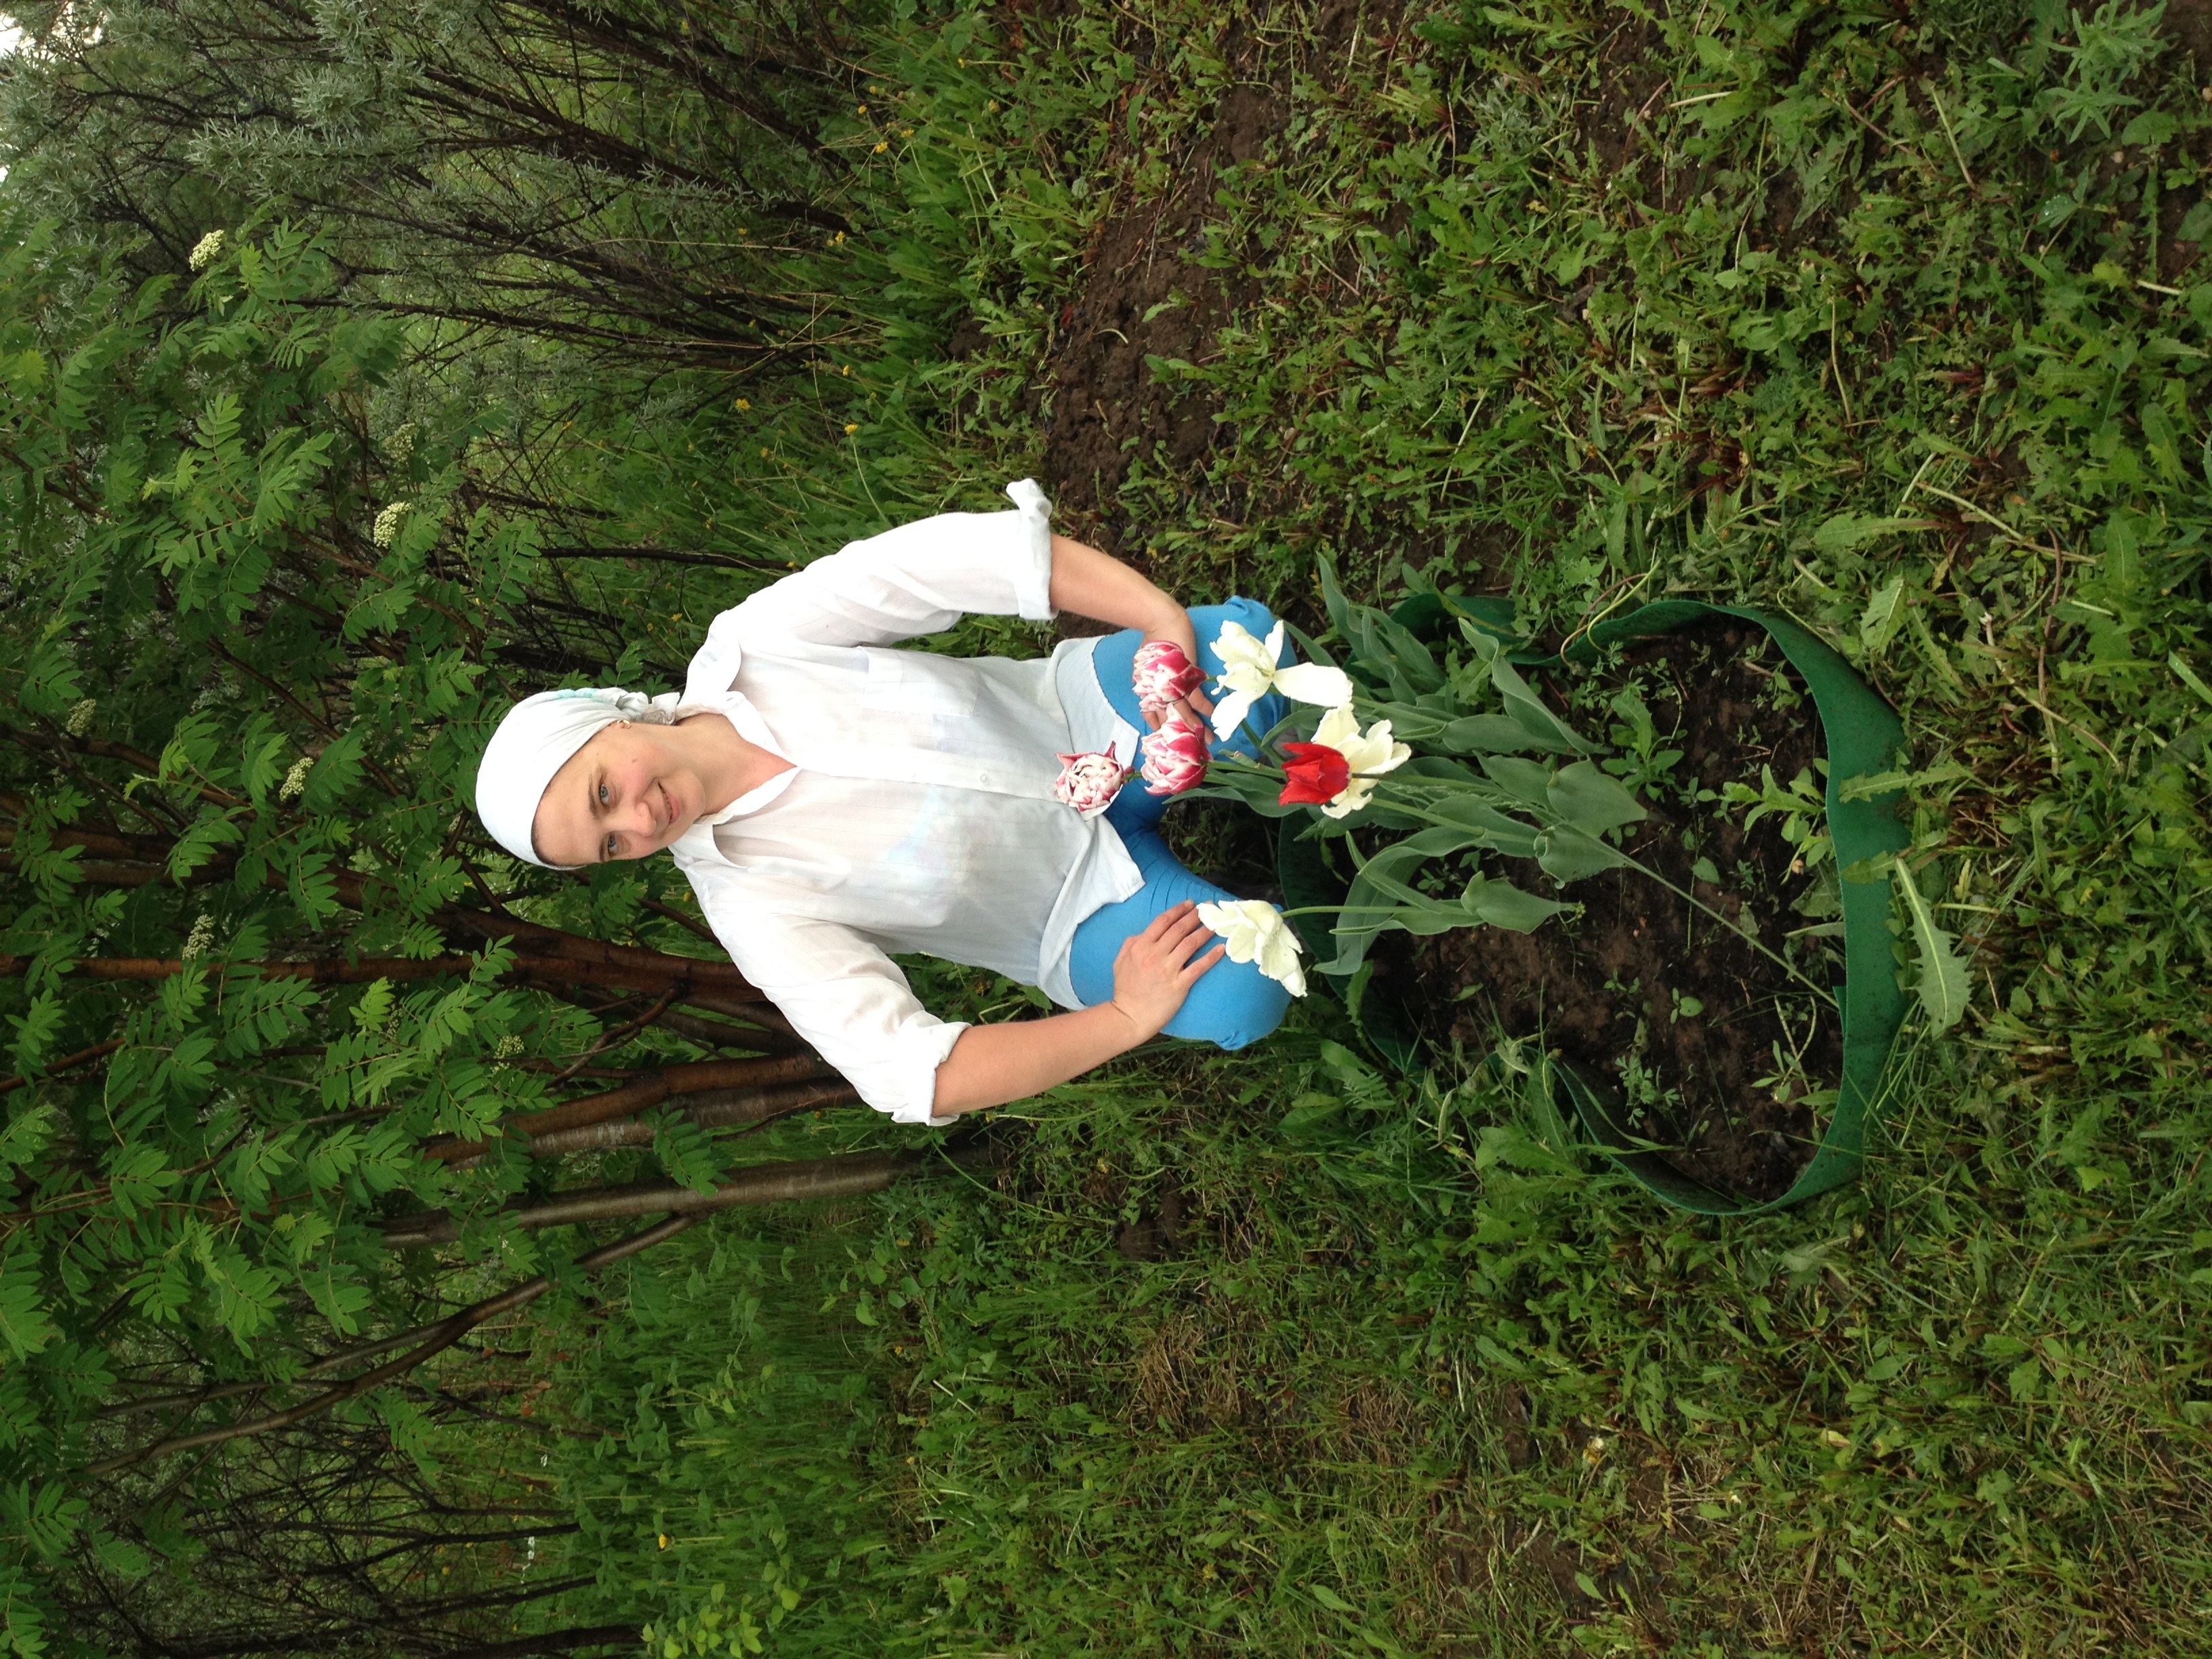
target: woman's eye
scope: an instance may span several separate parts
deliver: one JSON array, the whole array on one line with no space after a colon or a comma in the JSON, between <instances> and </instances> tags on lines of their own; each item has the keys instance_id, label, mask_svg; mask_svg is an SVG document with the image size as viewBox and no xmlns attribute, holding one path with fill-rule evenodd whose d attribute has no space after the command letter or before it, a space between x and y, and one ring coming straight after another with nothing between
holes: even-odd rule
<instances>
[{"instance_id":1,"label":"woman's eye","mask_svg":"<svg viewBox=\"0 0 2212 1659\"><path fill-rule=\"evenodd\" d=\"M611 804L611 793L607 786L602 782L598 787L597 793L599 804L604 807Z\"/></svg>"},{"instance_id":2,"label":"woman's eye","mask_svg":"<svg viewBox=\"0 0 2212 1659\"><path fill-rule=\"evenodd\" d=\"M605 844L605 854L610 860L617 856L617 838L610 834Z\"/></svg>"}]
</instances>

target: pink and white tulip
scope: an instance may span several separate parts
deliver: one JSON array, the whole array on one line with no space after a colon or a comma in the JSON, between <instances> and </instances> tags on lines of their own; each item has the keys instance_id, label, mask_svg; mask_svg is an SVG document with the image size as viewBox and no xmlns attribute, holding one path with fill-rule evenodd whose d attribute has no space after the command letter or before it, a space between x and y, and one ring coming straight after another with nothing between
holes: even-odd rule
<instances>
[{"instance_id":1,"label":"pink and white tulip","mask_svg":"<svg viewBox=\"0 0 2212 1659\"><path fill-rule=\"evenodd\" d=\"M1127 768L1111 753L1059 754L1062 769L1054 786L1054 798L1087 817L1102 811L1112 802L1129 775Z\"/></svg>"},{"instance_id":2,"label":"pink and white tulip","mask_svg":"<svg viewBox=\"0 0 2212 1659\"><path fill-rule=\"evenodd\" d=\"M1179 711L1170 711L1159 729L1142 738L1142 775L1148 792L1158 796L1178 795L1197 786L1204 779L1209 758L1208 738L1205 727L1183 717Z\"/></svg>"},{"instance_id":3,"label":"pink and white tulip","mask_svg":"<svg viewBox=\"0 0 2212 1659\"><path fill-rule=\"evenodd\" d=\"M1139 646L1135 654L1132 679L1142 710L1148 714L1161 714L1181 702L1206 683L1203 671L1192 663L1178 643L1167 640L1148 640Z\"/></svg>"}]
</instances>

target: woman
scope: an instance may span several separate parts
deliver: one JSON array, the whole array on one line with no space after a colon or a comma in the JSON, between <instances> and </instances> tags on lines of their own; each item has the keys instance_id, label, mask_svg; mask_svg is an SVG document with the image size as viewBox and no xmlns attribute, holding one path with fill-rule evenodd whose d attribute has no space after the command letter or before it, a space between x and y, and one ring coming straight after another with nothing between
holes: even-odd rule
<instances>
[{"instance_id":1,"label":"woman","mask_svg":"<svg viewBox=\"0 0 2212 1659\"><path fill-rule=\"evenodd\" d=\"M853 544L783 579L714 619L678 701L607 690L540 694L511 709L489 745L477 777L477 811L495 838L519 860L559 869L671 850L731 958L871 1104L902 1121L935 1123L1051 1088L1163 1032L1237 1048L1276 1028L1291 993L1253 961L1228 962L1196 907L1237 901L1181 868L1156 831L1166 796L1132 784L1102 799L1138 755L1141 731L1166 722L1188 761L1161 753L1172 783L1194 782L1210 702L1189 672L1143 703L1132 684L1140 646L1166 641L1213 676L1224 669L1211 642L1228 621L1265 637L1273 619L1247 599L1191 613L1126 564L1050 531L1049 504L1030 480L1009 487L1014 512L940 514ZM1041 986L1066 1013L985 1027L943 1021L920 1006L890 953L924 952ZM886 647L979 612L1047 619L1062 609L1121 626L1119 635L1066 641L1043 661L951 658ZM1253 702L1236 732L1265 731L1280 714L1279 696ZM1066 779L1107 778L1089 803Z\"/></svg>"}]
</instances>

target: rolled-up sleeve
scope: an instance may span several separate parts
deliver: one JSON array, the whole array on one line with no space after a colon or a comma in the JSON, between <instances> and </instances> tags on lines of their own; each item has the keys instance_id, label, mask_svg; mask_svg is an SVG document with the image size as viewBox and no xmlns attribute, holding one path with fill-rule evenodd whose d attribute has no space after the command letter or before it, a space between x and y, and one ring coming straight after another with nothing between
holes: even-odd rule
<instances>
[{"instance_id":1,"label":"rolled-up sleeve","mask_svg":"<svg viewBox=\"0 0 2212 1659\"><path fill-rule=\"evenodd\" d=\"M714 629L739 645L799 641L830 646L884 645L942 630L968 614L1012 615L1039 622L1052 617L1050 504L1034 481L1024 480L1007 487L1014 510L995 514L951 513L916 520L844 548L778 581L718 618Z\"/></svg>"},{"instance_id":2,"label":"rolled-up sleeve","mask_svg":"<svg viewBox=\"0 0 2212 1659\"><path fill-rule=\"evenodd\" d=\"M849 1082L867 1104L901 1122L940 1127L953 1121L933 1115L937 1072L967 1024L945 1021L927 1012L914 996L904 974L880 949L850 929L836 924L718 904L702 890L702 909L739 970L774 1003L800 1035Z\"/></svg>"}]
</instances>

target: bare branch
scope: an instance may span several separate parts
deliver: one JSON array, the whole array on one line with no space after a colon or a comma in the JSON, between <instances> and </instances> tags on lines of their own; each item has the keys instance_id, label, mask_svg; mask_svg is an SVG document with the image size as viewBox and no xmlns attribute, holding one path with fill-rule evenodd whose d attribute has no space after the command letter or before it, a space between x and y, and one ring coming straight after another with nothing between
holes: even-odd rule
<instances>
[{"instance_id":1,"label":"bare branch","mask_svg":"<svg viewBox=\"0 0 2212 1659\"><path fill-rule=\"evenodd\" d=\"M707 1192L667 1182L591 1189L556 1196L550 1201L506 1212L508 1224L532 1229L659 1213L696 1214L736 1206L860 1195L884 1190L901 1176L923 1165L926 1153L853 1153L810 1160L769 1164L741 1170ZM385 1243L395 1250L452 1243L460 1237L460 1222L443 1212L400 1218L386 1224Z\"/></svg>"}]
</instances>

